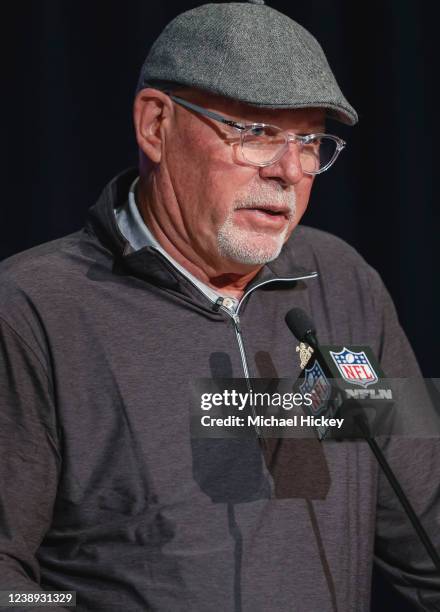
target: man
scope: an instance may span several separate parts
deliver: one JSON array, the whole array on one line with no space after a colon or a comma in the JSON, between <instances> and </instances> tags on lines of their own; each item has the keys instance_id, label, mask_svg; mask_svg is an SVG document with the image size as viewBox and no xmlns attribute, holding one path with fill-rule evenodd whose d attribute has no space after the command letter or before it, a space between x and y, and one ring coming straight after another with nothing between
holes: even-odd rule
<instances>
[{"instance_id":1,"label":"man","mask_svg":"<svg viewBox=\"0 0 440 612\"><path fill-rule=\"evenodd\" d=\"M142 68L133 112L141 167L118 175L104 190L82 231L15 256L1 264L0 317L1 481L0 588L16 591L76 590L78 610L305 611L368 611L373 556L397 587L424 610L440 605L440 587L430 563L364 441L320 444L317 440L269 440L263 448L257 439L191 440L189 425L189 389L193 380L204 377L297 377L301 369L295 344L283 321L286 311L297 305L311 314L322 343L370 344L389 377L420 375L388 295L376 272L352 249L334 236L297 225L307 206L315 176L331 166L345 143L325 131L326 116L354 125L358 117L340 91L318 43L301 26L260 2L205 5L176 17L158 38ZM431 536L438 538L437 491L427 479L438 458L430 445L419 446L408 462L408 445L390 443L387 453Z\"/></svg>"}]
</instances>

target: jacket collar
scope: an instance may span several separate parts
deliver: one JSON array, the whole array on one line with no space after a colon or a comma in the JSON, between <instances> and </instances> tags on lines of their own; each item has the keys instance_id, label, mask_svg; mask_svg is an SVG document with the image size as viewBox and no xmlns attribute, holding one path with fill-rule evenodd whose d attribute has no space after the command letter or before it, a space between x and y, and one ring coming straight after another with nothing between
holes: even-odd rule
<instances>
[{"instance_id":1,"label":"jacket collar","mask_svg":"<svg viewBox=\"0 0 440 612\"><path fill-rule=\"evenodd\" d=\"M104 188L96 203L89 209L85 225L86 231L93 233L104 246L114 255L114 271L118 273L128 273L161 287L193 296L200 293L170 262L152 247L146 247L134 252L130 252L129 244L119 229L115 218L114 209L120 207L127 201L130 185L138 174L137 168L131 168L122 172L112 179ZM289 252L292 240L289 239L278 258L273 262L264 266L246 288L245 295L258 287L276 281L287 283L317 276L315 272L308 271L300 266L292 265L292 256Z\"/></svg>"}]
</instances>

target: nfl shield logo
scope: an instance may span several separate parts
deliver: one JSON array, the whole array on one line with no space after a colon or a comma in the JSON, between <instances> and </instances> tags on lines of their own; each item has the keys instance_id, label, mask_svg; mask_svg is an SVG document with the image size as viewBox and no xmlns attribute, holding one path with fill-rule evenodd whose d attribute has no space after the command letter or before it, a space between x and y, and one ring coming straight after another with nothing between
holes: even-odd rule
<instances>
[{"instance_id":1,"label":"nfl shield logo","mask_svg":"<svg viewBox=\"0 0 440 612\"><path fill-rule=\"evenodd\" d=\"M319 413L324 407L330 396L331 387L321 367L317 361L315 361L313 366L304 370L304 381L300 386L300 390L302 394L309 393L311 396L312 403L310 407L311 412L315 415Z\"/></svg>"},{"instance_id":2,"label":"nfl shield logo","mask_svg":"<svg viewBox=\"0 0 440 612\"><path fill-rule=\"evenodd\" d=\"M369 361L364 351L356 352L349 350L344 347L342 351L338 352L330 351L330 354L344 380L349 383L359 385L365 387L378 381L378 378Z\"/></svg>"}]
</instances>

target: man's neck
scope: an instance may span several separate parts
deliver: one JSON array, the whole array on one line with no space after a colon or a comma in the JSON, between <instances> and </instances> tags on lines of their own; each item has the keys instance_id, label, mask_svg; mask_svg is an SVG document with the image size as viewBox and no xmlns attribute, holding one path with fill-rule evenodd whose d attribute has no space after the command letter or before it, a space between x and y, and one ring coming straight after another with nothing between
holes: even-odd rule
<instances>
[{"instance_id":1,"label":"man's neck","mask_svg":"<svg viewBox=\"0 0 440 612\"><path fill-rule=\"evenodd\" d=\"M182 248L178 248L163 229L154 212L153 208L147 204L148 200L140 180L136 192L136 202L140 213L146 225L160 245L176 262L196 278L216 291L224 295L240 298L249 282L258 274L262 266L257 266L248 269L244 266L242 271L236 272L226 272L215 265L215 261L209 262L203 260L186 244L182 244Z\"/></svg>"}]
</instances>

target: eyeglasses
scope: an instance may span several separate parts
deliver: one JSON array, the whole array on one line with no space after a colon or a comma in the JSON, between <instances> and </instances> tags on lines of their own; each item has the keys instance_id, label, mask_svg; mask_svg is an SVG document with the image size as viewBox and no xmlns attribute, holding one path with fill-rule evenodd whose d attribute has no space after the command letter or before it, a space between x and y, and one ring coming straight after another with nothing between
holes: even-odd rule
<instances>
[{"instance_id":1,"label":"eyeglasses","mask_svg":"<svg viewBox=\"0 0 440 612\"><path fill-rule=\"evenodd\" d=\"M288 133L276 126L263 123L255 123L245 124L228 119L217 113L206 109L166 92L175 103L229 126L239 131L241 152L244 160L252 165L261 167L273 164L283 157L289 146L289 142L297 143L302 170L305 174L316 175L328 170L334 163L347 143L340 138L333 135L320 133L312 134L296 134Z\"/></svg>"}]
</instances>

